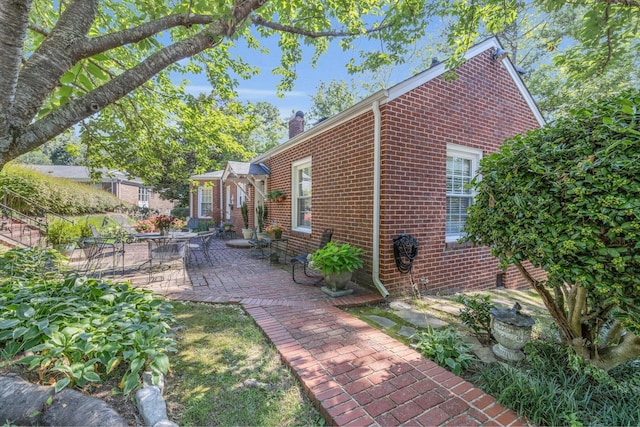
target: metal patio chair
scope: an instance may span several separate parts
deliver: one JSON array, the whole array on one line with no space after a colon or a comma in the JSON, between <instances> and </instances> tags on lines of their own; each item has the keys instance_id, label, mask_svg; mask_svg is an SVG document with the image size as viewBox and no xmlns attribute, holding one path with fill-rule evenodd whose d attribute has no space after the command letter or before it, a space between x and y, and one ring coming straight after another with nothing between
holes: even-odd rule
<instances>
[{"instance_id":1,"label":"metal patio chair","mask_svg":"<svg viewBox=\"0 0 640 427\"><path fill-rule=\"evenodd\" d=\"M322 281L323 277L319 275L310 274L308 270L309 270L309 255L314 251L309 251L309 252L302 254L296 256L291 259L292 267L292 278L295 283L302 284L316 285ZM331 241L333 233L333 229L325 229L322 234L319 246L315 249L323 248ZM305 276L309 278L316 279L312 282L303 282L296 279L295 274L297 264L298 265L302 265Z\"/></svg>"},{"instance_id":2,"label":"metal patio chair","mask_svg":"<svg viewBox=\"0 0 640 427\"><path fill-rule=\"evenodd\" d=\"M213 262L211 258L211 254L209 252L213 240L216 235L216 231L209 231L205 232L200 232L197 237L191 239L189 243L189 257L188 261L191 265L191 255L193 255L196 261L196 266L198 263L198 253L202 252L205 259L209 264L209 265L213 265Z\"/></svg>"}]
</instances>

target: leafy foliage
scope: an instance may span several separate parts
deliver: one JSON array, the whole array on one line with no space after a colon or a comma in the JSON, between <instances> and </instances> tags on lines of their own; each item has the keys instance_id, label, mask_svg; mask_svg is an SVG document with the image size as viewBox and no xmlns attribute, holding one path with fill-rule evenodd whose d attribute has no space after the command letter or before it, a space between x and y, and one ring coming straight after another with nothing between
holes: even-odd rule
<instances>
[{"instance_id":1,"label":"leafy foliage","mask_svg":"<svg viewBox=\"0 0 640 427\"><path fill-rule=\"evenodd\" d=\"M68 180L49 177L24 167L16 165L5 166L0 175L0 187L5 187L31 200L35 201L42 207L60 215L75 215L96 212L110 212L130 206L109 193L85 184L76 183ZM20 200L9 195L7 199L7 205L26 214L35 215L39 213L33 205L23 204Z\"/></svg>"},{"instance_id":2,"label":"leafy foliage","mask_svg":"<svg viewBox=\"0 0 640 427\"><path fill-rule=\"evenodd\" d=\"M10 250L0 258L0 267L7 275L0 277L0 339L2 358L9 359L29 352L34 354L19 358L19 363L27 365L31 369L37 369L41 377L48 376L56 381L56 391L60 390L70 384L82 387L90 382L100 382L109 376L121 375L120 387L126 395L138 388L142 370L149 370L155 373L167 373L169 368L168 352L174 351L174 341L168 328L172 319L168 311L171 305L154 297L151 292L132 288L128 283L114 283L80 277L56 270L57 255L52 251L37 248L30 250Z\"/></svg>"},{"instance_id":3,"label":"leafy foliage","mask_svg":"<svg viewBox=\"0 0 640 427\"><path fill-rule=\"evenodd\" d=\"M495 397L502 404L514 410L537 425L638 425L640 421L640 411L637 404L637 396L640 391L640 379L637 362L629 362L607 372L591 366L586 366L569 350L552 342L544 342L535 340L528 343L525 348L528 357L517 366L509 366L502 364L490 364L472 378L473 383Z\"/></svg>"},{"instance_id":4,"label":"leafy foliage","mask_svg":"<svg viewBox=\"0 0 640 427\"><path fill-rule=\"evenodd\" d=\"M601 362L608 358L605 347L627 340L630 349L627 357L639 357L640 346L631 334L615 343L604 339L602 333L610 314L615 311L617 320L632 333L640 331L640 206L640 94L636 91L625 93L615 98L595 101L591 106L572 111L572 117L560 119L554 124L507 141L498 152L484 158L479 169L482 179L477 178L472 182L477 195L474 205L469 209L465 240L489 246L503 265L516 264L539 292L567 342L582 343L590 352L582 355ZM547 280L543 282L534 281L522 264L526 260L547 273ZM550 286L554 298L544 286Z\"/></svg>"},{"instance_id":5,"label":"leafy foliage","mask_svg":"<svg viewBox=\"0 0 640 427\"><path fill-rule=\"evenodd\" d=\"M470 366L476 360L471 351L471 345L463 341L454 329L447 328L441 329L434 329L430 326L427 326L427 330L418 332L411 337L414 342L411 345L427 358L457 375Z\"/></svg>"},{"instance_id":6,"label":"leafy foliage","mask_svg":"<svg viewBox=\"0 0 640 427\"><path fill-rule=\"evenodd\" d=\"M80 227L77 225L71 222L63 220L55 220L48 224L46 235L47 242L52 245L57 245L75 243L81 236Z\"/></svg>"},{"instance_id":7,"label":"leafy foliage","mask_svg":"<svg viewBox=\"0 0 640 427\"><path fill-rule=\"evenodd\" d=\"M481 334L486 336L484 337L491 338L491 316L490 311L494 306L489 295L461 295L456 298L456 302L463 304L464 308L460 310L459 316L464 324L471 329L476 337L480 338Z\"/></svg>"},{"instance_id":8,"label":"leafy foliage","mask_svg":"<svg viewBox=\"0 0 640 427\"><path fill-rule=\"evenodd\" d=\"M343 81L332 80L328 83L321 81L315 94L311 96L313 104L307 116L308 122L328 118L345 110L357 102L358 98L353 85L349 85Z\"/></svg>"},{"instance_id":9,"label":"leafy foliage","mask_svg":"<svg viewBox=\"0 0 640 427\"><path fill-rule=\"evenodd\" d=\"M352 272L363 265L363 261L361 257L363 250L359 248L350 245L346 243L340 244L330 241L322 248L318 249L311 254L311 260L314 268L321 270L323 274L330 273L335 273Z\"/></svg>"}]
</instances>

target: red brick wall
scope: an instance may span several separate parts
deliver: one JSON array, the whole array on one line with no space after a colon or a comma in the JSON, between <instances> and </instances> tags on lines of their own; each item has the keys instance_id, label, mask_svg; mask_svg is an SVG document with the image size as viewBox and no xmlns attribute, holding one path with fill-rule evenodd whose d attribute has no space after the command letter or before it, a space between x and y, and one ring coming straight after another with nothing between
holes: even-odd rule
<instances>
[{"instance_id":1,"label":"red brick wall","mask_svg":"<svg viewBox=\"0 0 640 427\"><path fill-rule=\"evenodd\" d=\"M382 195L381 258L381 280L392 294L411 292L410 278L399 273L393 260L392 239L401 233L409 233L420 242L419 254L414 263L413 276L422 289L431 292L445 292L492 287L496 285L496 275L500 272L497 261L486 248L475 248L454 243L445 243L446 190L445 185L447 143L451 143L481 150L486 154L496 150L505 139L540 126L502 64L491 61L488 51L463 64L457 71L458 79L450 82L438 78L383 106ZM503 276L505 287L515 286L516 275L510 274Z\"/></svg>"},{"instance_id":2,"label":"red brick wall","mask_svg":"<svg viewBox=\"0 0 640 427\"><path fill-rule=\"evenodd\" d=\"M403 232L416 237L420 243L419 254L414 263L413 276L422 289L431 293L492 287L496 285L496 275L500 272L497 261L486 248L477 248L445 243L446 188L445 183L447 142L489 152L495 151L504 139L537 127L538 123L510 76L502 65L491 60L488 51L469 61L457 70L458 79L447 82L439 77L380 107L382 115L380 269L380 278L391 295L411 294L410 276L400 274L394 262L392 240ZM285 189L291 195L291 163L312 156L312 234L289 232L291 250L298 253L317 243L324 228L334 228L334 240L348 242L365 250L365 265L355 278L360 283L371 284L372 257L373 161L374 115L372 110L275 155L266 162L271 169L269 189ZM283 203L269 202L270 221L276 220L291 226L291 198ZM503 284L508 287L519 285L516 274L505 274Z\"/></svg>"},{"instance_id":3,"label":"red brick wall","mask_svg":"<svg viewBox=\"0 0 640 427\"><path fill-rule=\"evenodd\" d=\"M334 229L333 240L348 242L366 250L364 270L371 270L371 247L373 195L372 177L373 149L373 113L369 112L343 125L339 126L274 156L266 164L272 169L269 181L269 190L283 189L289 194L285 202L268 201L269 222L277 221L284 224L290 231L292 206L291 192L291 173L292 163L312 156L312 234L296 232L289 232L285 235L290 238L289 249L294 253L303 253L317 245L325 227Z\"/></svg>"},{"instance_id":4,"label":"red brick wall","mask_svg":"<svg viewBox=\"0 0 640 427\"><path fill-rule=\"evenodd\" d=\"M136 206L138 206L138 186L129 185L125 183L119 183L119 198L124 201L134 204Z\"/></svg>"}]
</instances>

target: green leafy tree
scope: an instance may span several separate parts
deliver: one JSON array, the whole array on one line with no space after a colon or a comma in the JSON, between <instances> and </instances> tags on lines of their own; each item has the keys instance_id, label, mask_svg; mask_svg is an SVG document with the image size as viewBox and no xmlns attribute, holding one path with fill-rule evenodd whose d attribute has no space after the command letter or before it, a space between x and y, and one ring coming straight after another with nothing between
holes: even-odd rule
<instances>
[{"instance_id":1,"label":"green leafy tree","mask_svg":"<svg viewBox=\"0 0 640 427\"><path fill-rule=\"evenodd\" d=\"M280 143L284 141L287 134L287 122L281 118L278 108L267 102L259 102L252 105L248 105L249 111L246 113L253 116L254 128L248 132L241 132L238 136L238 140L242 146L249 151L256 153L262 153L276 146Z\"/></svg>"},{"instance_id":2,"label":"green leafy tree","mask_svg":"<svg viewBox=\"0 0 640 427\"><path fill-rule=\"evenodd\" d=\"M503 266L514 264L540 295L559 328L563 340L588 362L609 370L625 360L640 358L640 172L640 92L632 91L615 98L597 101L548 126L507 141L499 151L484 158L479 169L479 177L472 182L477 196L469 212L464 240L490 247ZM524 261L546 272L546 280L536 280Z\"/></svg>"},{"instance_id":3,"label":"green leafy tree","mask_svg":"<svg viewBox=\"0 0 640 427\"><path fill-rule=\"evenodd\" d=\"M328 49L329 38L344 37L345 49L356 38L366 36L395 41L389 50L394 58L401 58L403 46L411 44L423 34L420 2L410 5L384 0L326 2L322 0L306 1L258 0L213 2L201 0L178 2L139 0L124 2L116 0L75 0L64 2L32 1L22 2L0 2L0 122L0 165L36 148L81 121L87 133L94 122L88 119L98 114L110 116L111 124L106 135L102 129L94 131L92 142L98 144L114 134L119 138L130 131L130 142L146 127L149 134L158 129L153 122L162 120L176 105L175 95L184 92L181 87L174 87L167 74L172 71L197 73L205 72L217 97L230 99L237 84L236 76L247 78L255 75L257 69L231 53L236 40L241 37L252 47L264 54L257 36L275 36L280 38L281 62L273 71L282 78L279 90L290 88L296 76L295 64L302 60L302 44L315 47L312 64ZM136 151L130 159L148 159L157 149L154 143L161 134L150 141L143 151Z\"/></svg>"},{"instance_id":4,"label":"green leafy tree","mask_svg":"<svg viewBox=\"0 0 640 427\"><path fill-rule=\"evenodd\" d=\"M329 83L321 81L315 94L311 96L313 104L306 118L308 123L319 120L324 118L328 118L345 110L357 102L358 98L358 91L354 84L349 84L345 81L331 80Z\"/></svg>"},{"instance_id":5,"label":"green leafy tree","mask_svg":"<svg viewBox=\"0 0 640 427\"><path fill-rule=\"evenodd\" d=\"M366 38L377 42L376 47L348 64L350 71L372 69L402 61L425 34L426 22L438 16L455 16L448 28L448 45L457 47L450 65L456 65L468 47L476 41L480 27L496 34L516 19L520 2L496 0L465 1L421 0L396 1L392 0L344 0L329 2L322 0L168 1L73 0L62 2L29 0L0 2L0 167L20 155L35 149L80 122L87 132L95 115L109 114L113 118L109 133L94 132L94 143L145 125L153 132L153 121L162 120L152 112L174 108L174 94L184 92L168 78L169 72L205 72L217 97L228 99L232 97L238 76L248 79L259 71L244 58L235 57L231 50L239 38L262 54L266 54L257 37L279 37L281 62L272 72L282 78L279 90L289 89L296 76L296 64L303 60L302 45L316 48L310 62L314 65L328 47L330 40L340 37L342 49L352 50L356 39ZM573 70L572 78L580 74L597 72L638 51L639 5L636 0L580 0L570 3L558 0L538 0L550 15L564 8L586 6L580 37L574 47L563 55L565 65ZM144 152L135 152L135 159L150 157L157 149L151 142ZM149 111L144 111L148 102L159 102ZM137 134L137 129L131 133L131 142Z\"/></svg>"}]
</instances>

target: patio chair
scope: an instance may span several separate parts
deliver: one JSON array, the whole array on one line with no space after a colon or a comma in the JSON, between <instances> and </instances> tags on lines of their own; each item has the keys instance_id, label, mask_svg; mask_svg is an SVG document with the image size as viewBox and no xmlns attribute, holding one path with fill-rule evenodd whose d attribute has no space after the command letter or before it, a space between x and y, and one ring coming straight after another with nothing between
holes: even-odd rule
<instances>
[{"instance_id":1,"label":"patio chair","mask_svg":"<svg viewBox=\"0 0 640 427\"><path fill-rule=\"evenodd\" d=\"M258 239L257 234L257 229L254 229L251 239L247 240L250 247L250 252L249 250L250 255L254 258L264 258L265 256L264 249L268 247L268 243L262 239Z\"/></svg>"},{"instance_id":2,"label":"patio chair","mask_svg":"<svg viewBox=\"0 0 640 427\"><path fill-rule=\"evenodd\" d=\"M87 259L87 267L89 267L90 263L97 261L98 259L102 259L110 253L112 256L112 264L113 272L115 275L116 260L116 256L119 255L122 257L122 262L123 274L124 272L124 244L116 239L102 236L93 224L89 224L92 234L92 238L84 239L83 244L86 246L83 248Z\"/></svg>"},{"instance_id":3,"label":"patio chair","mask_svg":"<svg viewBox=\"0 0 640 427\"><path fill-rule=\"evenodd\" d=\"M189 244L189 257L188 262L191 263L191 255L195 256L196 264L198 264L198 253L202 252L206 261L211 265L213 264L209 250L217 231L208 231L206 232L200 232L196 238L192 238ZM191 242L195 239L197 243Z\"/></svg>"},{"instance_id":4,"label":"patio chair","mask_svg":"<svg viewBox=\"0 0 640 427\"><path fill-rule=\"evenodd\" d=\"M183 281L186 276L186 261L189 256L189 242L184 239L179 239L165 238L167 239L148 240L149 255L149 272L148 283L155 281L154 276L154 262L158 263L160 273L171 268L171 263L176 260L180 260L183 273ZM165 280L164 276L157 276L157 280L161 281ZM167 269L163 268L167 265Z\"/></svg>"},{"instance_id":5,"label":"patio chair","mask_svg":"<svg viewBox=\"0 0 640 427\"><path fill-rule=\"evenodd\" d=\"M186 228L190 231L198 231L200 226L200 223L198 218L189 218L188 220L185 228Z\"/></svg>"},{"instance_id":6,"label":"patio chair","mask_svg":"<svg viewBox=\"0 0 640 427\"><path fill-rule=\"evenodd\" d=\"M302 284L316 285L322 281L323 277L319 275L310 274L308 270L309 268L309 261L308 257L312 251L308 251L310 252L302 254L296 256L291 259L292 267L292 278L295 283ZM325 229L322 234L319 246L315 249L323 248L331 241L333 233L333 229ZM305 276L316 280L312 282L302 282L296 279L295 274L296 266L302 264Z\"/></svg>"}]
</instances>

